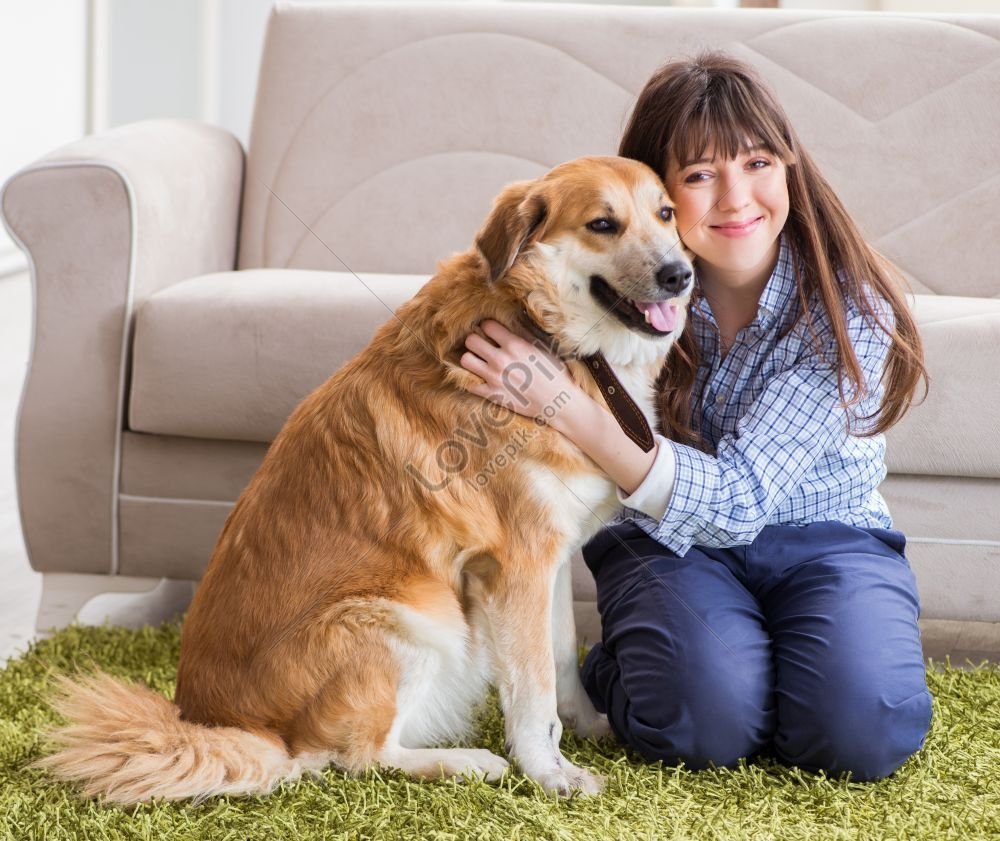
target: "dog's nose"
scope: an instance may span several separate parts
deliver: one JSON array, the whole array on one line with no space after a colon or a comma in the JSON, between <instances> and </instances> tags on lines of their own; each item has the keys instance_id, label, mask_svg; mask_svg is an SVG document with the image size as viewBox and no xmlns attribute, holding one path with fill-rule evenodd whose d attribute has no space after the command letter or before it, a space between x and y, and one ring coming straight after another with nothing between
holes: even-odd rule
<instances>
[{"instance_id":1,"label":"dog's nose","mask_svg":"<svg viewBox=\"0 0 1000 841\"><path fill-rule=\"evenodd\" d=\"M692 268L685 262L676 261L661 265L657 270L655 276L657 285L664 290L675 295L681 293L692 279Z\"/></svg>"}]
</instances>

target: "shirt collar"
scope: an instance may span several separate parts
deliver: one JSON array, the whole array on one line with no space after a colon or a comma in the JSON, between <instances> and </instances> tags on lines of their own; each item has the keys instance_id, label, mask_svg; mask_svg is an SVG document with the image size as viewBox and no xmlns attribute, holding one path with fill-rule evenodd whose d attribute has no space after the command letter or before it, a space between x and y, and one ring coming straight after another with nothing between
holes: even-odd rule
<instances>
[{"instance_id":1,"label":"shirt collar","mask_svg":"<svg viewBox=\"0 0 1000 841\"><path fill-rule=\"evenodd\" d=\"M778 318L784 313L796 295L797 289L792 254L786 237L783 233L780 237L779 254L775 267L759 300L757 314L753 324L764 329L770 329Z\"/></svg>"},{"instance_id":2,"label":"shirt collar","mask_svg":"<svg viewBox=\"0 0 1000 841\"><path fill-rule=\"evenodd\" d=\"M791 251L786 236L782 233L779 239L779 255L771 275L760 297L756 316L750 327L762 330L770 329L785 310L796 294L796 283ZM704 318L714 324L715 320L707 300L700 296L692 309Z\"/></svg>"}]
</instances>

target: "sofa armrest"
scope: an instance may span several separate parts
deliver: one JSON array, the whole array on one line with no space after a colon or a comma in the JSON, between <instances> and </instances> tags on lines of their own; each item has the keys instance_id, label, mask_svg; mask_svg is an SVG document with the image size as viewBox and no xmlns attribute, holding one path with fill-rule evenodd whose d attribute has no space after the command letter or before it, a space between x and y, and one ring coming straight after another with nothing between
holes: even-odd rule
<instances>
[{"instance_id":1,"label":"sofa armrest","mask_svg":"<svg viewBox=\"0 0 1000 841\"><path fill-rule=\"evenodd\" d=\"M229 270L235 267L244 155L237 138L222 130L192 121L158 120L133 124L79 140L57 150L13 175L0 192L0 211L8 231L29 257L34 297L34 318L31 357L18 415L15 462L22 527L32 567L43 572L117 573L118 481L132 317L141 302L161 288L201 273Z\"/></svg>"}]
</instances>

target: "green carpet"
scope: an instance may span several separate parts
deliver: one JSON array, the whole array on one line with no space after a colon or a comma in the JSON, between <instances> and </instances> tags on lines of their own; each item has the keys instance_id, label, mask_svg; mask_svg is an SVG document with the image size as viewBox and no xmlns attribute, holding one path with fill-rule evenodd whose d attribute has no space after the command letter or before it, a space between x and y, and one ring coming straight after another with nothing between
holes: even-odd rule
<instances>
[{"instance_id":1,"label":"green carpet","mask_svg":"<svg viewBox=\"0 0 1000 841\"><path fill-rule=\"evenodd\" d=\"M765 760L732 770L691 771L644 763L621 747L564 737L565 752L574 761L608 775L607 791L597 798L548 799L533 782L515 773L496 786L483 783L415 783L396 773L371 773L359 780L328 769L323 777L286 785L267 798L209 800L200 805L162 803L122 810L80 800L71 789L23 767L39 754L39 732L54 719L45 702L53 674L98 664L110 673L140 680L171 694L179 648L179 625L169 624L158 629L70 628L41 643L0 672L0 838L21 841L40 839L206 839L403 839L727 839L882 839L1000 839L1000 666L981 666L969 672L945 665L927 672L934 701L934 722L924 749L891 778L868 785L806 773ZM502 754L502 726L494 700L481 714L482 745Z\"/></svg>"}]
</instances>

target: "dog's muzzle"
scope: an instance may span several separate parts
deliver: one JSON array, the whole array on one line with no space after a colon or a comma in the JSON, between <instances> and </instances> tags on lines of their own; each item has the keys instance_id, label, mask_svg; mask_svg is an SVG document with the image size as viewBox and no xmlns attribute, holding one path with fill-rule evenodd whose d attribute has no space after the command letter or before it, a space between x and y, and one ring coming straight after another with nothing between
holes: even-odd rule
<instances>
[{"instance_id":1,"label":"dog's muzzle","mask_svg":"<svg viewBox=\"0 0 1000 841\"><path fill-rule=\"evenodd\" d=\"M684 293L692 281L693 273L690 264L680 261L673 261L663 264L655 271L655 281L657 286L672 296L677 297Z\"/></svg>"}]
</instances>

